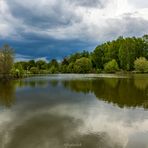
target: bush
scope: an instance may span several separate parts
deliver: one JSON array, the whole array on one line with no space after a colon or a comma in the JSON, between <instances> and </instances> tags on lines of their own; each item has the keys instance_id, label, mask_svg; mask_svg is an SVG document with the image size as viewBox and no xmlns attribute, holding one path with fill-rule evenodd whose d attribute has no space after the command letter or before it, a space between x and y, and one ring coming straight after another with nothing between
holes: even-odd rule
<instances>
[{"instance_id":1,"label":"bush","mask_svg":"<svg viewBox=\"0 0 148 148\"><path fill-rule=\"evenodd\" d=\"M30 70L31 74L38 74L39 72L38 68L36 67L32 67Z\"/></svg>"},{"instance_id":2,"label":"bush","mask_svg":"<svg viewBox=\"0 0 148 148\"><path fill-rule=\"evenodd\" d=\"M102 72L102 70L101 69L97 69L96 72L97 74L98 72L98 74Z\"/></svg>"},{"instance_id":3,"label":"bush","mask_svg":"<svg viewBox=\"0 0 148 148\"><path fill-rule=\"evenodd\" d=\"M13 66L12 70L11 71L12 76L16 78L20 78L24 76L25 72L23 69L22 65L18 63L15 63Z\"/></svg>"},{"instance_id":4,"label":"bush","mask_svg":"<svg viewBox=\"0 0 148 148\"><path fill-rule=\"evenodd\" d=\"M53 66L49 69L49 73L52 74L58 73L58 71L56 67L54 66Z\"/></svg>"},{"instance_id":5,"label":"bush","mask_svg":"<svg viewBox=\"0 0 148 148\"><path fill-rule=\"evenodd\" d=\"M104 69L106 71L104 72L113 73L119 70L118 64L117 63L115 59L114 59L110 61L104 65Z\"/></svg>"},{"instance_id":6,"label":"bush","mask_svg":"<svg viewBox=\"0 0 148 148\"><path fill-rule=\"evenodd\" d=\"M74 71L74 63L73 62L69 64L67 68L68 73L73 73Z\"/></svg>"},{"instance_id":7,"label":"bush","mask_svg":"<svg viewBox=\"0 0 148 148\"><path fill-rule=\"evenodd\" d=\"M76 60L75 64L74 65L74 72L79 73L86 73L90 72L92 68L92 64L90 59L85 57L83 57L81 58Z\"/></svg>"},{"instance_id":8,"label":"bush","mask_svg":"<svg viewBox=\"0 0 148 148\"><path fill-rule=\"evenodd\" d=\"M47 70L39 70L39 73L42 74L49 74L49 71Z\"/></svg>"},{"instance_id":9,"label":"bush","mask_svg":"<svg viewBox=\"0 0 148 148\"><path fill-rule=\"evenodd\" d=\"M134 66L136 71L144 73L144 72L148 72L148 62L145 57L141 57L137 59L136 59L134 63Z\"/></svg>"}]
</instances>

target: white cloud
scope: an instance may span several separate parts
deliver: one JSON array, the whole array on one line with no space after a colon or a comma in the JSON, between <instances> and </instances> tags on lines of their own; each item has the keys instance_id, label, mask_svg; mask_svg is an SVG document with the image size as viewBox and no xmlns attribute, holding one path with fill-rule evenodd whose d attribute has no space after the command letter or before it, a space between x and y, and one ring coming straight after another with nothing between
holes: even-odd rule
<instances>
[{"instance_id":1,"label":"white cloud","mask_svg":"<svg viewBox=\"0 0 148 148\"><path fill-rule=\"evenodd\" d=\"M25 38L23 34L32 34L49 37L57 39L76 39L94 42L109 40L121 35L128 36L137 36L142 35L148 33L148 29L146 25L148 22L148 2L144 1L136 0L111 0L113 1L105 0L98 0L88 1L84 0L82 1L60 0L31 0L33 1L28 0L22 1L18 0L14 0L8 1L1 0L0 3L0 38L10 38L14 39L14 37L18 39ZM134 26L133 28L130 26Z\"/></svg>"},{"instance_id":2,"label":"white cloud","mask_svg":"<svg viewBox=\"0 0 148 148\"><path fill-rule=\"evenodd\" d=\"M47 57L44 57L34 58L31 56L19 54L16 54L15 57L15 62L22 61L28 61L34 59L35 61L42 60L48 62L48 61Z\"/></svg>"},{"instance_id":3,"label":"white cloud","mask_svg":"<svg viewBox=\"0 0 148 148\"><path fill-rule=\"evenodd\" d=\"M148 8L148 1L146 0L129 0L129 3L135 7L138 8Z\"/></svg>"},{"instance_id":4,"label":"white cloud","mask_svg":"<svg viewBox=\"0 0 148 148\"><path fill-rule=\"evenodd\" d=\"M15 57L15 62L22 61L28 61L32 59L32 58L33 57L24 55L18 54L16 54Z\"/></svg>"},{"instance_id":5,"label":"white cloud","mask_svg":"<svg viewBox=\"0 0 148 148\"><path fill-rule=\"evenodd\" d=\"M39 57L41 58L36 58L35 61L43 60L44 61L48 62L48 61L47 57Z\"/></svg>"}]
</instances>

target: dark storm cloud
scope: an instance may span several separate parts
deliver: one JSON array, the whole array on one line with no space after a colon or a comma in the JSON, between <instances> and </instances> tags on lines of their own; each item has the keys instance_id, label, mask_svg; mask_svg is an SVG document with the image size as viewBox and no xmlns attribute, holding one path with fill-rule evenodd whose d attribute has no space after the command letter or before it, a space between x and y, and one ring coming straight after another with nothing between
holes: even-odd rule
<instances>
[{"instance_id":1,"label":"dark storm cloud","mask_svg":"<svg viewBox=\"0 0 148 148\"><path fill-rule=\"evenodd\" d=\"M30 38L30 43L28 40L26 41L15 42L10 40L5 41L1 40L0 42L0 46L2 46L3 42L8 43L14 48L16 53L19 54L19 58L20 60L20 55L24 55L22 56L22 60L24 60L26 56L26 60L28 60L28 55L29 57L29 59L34 58L45 57L49 60L54 58L59 59L61 59L68 55L73 53L76 52L84 50L84 49L89 50L90 50L96 46L92 46L94 45L86 42L84 42L77 40L69 40L71 41L63 40L57 40L49 38L39 38L39 37L35 39L35 37L33 37L33 39Z\"/></svg>"}]
</instances>

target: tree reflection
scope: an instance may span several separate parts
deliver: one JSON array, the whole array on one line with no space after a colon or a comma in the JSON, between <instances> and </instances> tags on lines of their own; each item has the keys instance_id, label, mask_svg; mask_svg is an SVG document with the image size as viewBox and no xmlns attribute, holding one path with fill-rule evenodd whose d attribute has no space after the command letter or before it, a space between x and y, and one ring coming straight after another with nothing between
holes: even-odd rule
<instances>
[{"instance_id":1,"label":"tree reflection","mask_svg":"<svg viewBox=\"0 0 148 148\"><path fill-rule=\"evenodd\" d=\"M148 82L147 78L139 78L133 77L135 78L105 78L89 79L65 80L61 80L63 86L66 88L76 92L79 93L81 92L85 94L92 93L100 100L103 100L107 102L115 104L122 108L125 107L142 107L146 109L148 108ZM0 104L9 107L13 105L15 101L16 88L30 87L31 88L43 88L58 87L60 81L58 80L52 80L38 79L40 80L34 79L23 79L25 80L10 81L4 82L0 82Z\"/></svg>"},{"instance_id":2,"label":"tree reflection","mask_svg":"<svg viewBox=\"0 0 148 148\"><path fill-rule=\"evenodd\" d=\"M148 79L144 78L140 78L142 79L135 79L134 82L136 87L141 90L145 90L148 89Z\"/></svg>"},{"instance_id":3,"label":"tree reflection","mask_svg":"<svg viewBox=\"0 0 148 148\"><path fill-rule=\"evenodd\" d=\"M48 81L42 80L17 80L16 83L17 87L21 88L24 87L28 87L26 86L33 88L39 87L43 87L43 88L48 86Z\"/></svg>"},{"instance_id":4,"label":"tree reflection","mask_svg":"<svg viewBox=\"0 0 148 148\"><path fill-rule=\"evenodd\" d=\"M14 104L15 100L15 95L16 87L14 83L15 82L9 81L5 81L7 82L0 82L0 104L6 106L6 107L10 107Z\"/></svg>"},{"instance_id":5,"label":"tree reflection","mask_svg":"<svg viewBox=\"0 0 148 148\"><path fill-rule=\"evenodd\" d=\"M97 98L101 100L107 101L107 102L116 104L120 107L141 107L148 108L147 102L148 102L148 86L146 81L140 82L138 80L132 79L126 79L108 78L101 78L99 79L91 79L86 81L82 80L80 80L66 81L62 82L65 88L68 88L72 90L73 91L87 93L91 92L94 93ZM142 85L144 86L139 86Z\"/></svg>"},{"instance_id":6,"label":"tree reflection","mask_svg":"<svg viewBox=\"0 0 148 148\"><path fill-rule=\"evenodd\" d=\"M86 80L72 80L68 81L63 81L62 84L63 84L65 88L71 88L71 90L73 90L77 92L81 92L85 93L85 94L90 92L91 90L92 84L91 83L93 82Z\"/></svg>"},{"instance_id":7,"label":"tree reflection","mask_svg":"<svg viewBox=\"0 0 148 148\"><path fill-rule=\"evenodd\" d=\"M58 81L56 80L50 80L50 83L52 87L57 87L58 85Z\"/></svg>"}]
</instances>

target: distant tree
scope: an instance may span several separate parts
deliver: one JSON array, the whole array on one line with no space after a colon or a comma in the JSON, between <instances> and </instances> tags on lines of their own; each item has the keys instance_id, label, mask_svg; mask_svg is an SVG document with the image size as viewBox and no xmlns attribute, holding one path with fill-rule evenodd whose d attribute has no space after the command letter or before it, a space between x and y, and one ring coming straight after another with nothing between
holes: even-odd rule
<instances>
[{"instance_id":1,"label":"distant tree","mask_svg":"<svg viewBox=\"0 0 148 148\"><path fill-rule=\"evenodd\" d=\"M143 37L143 38L147 43L148 41L148 34L145 34Z\"/></svg>"},{"instance_id":2,"label":"distant tree","mask_svg":"<svg viewBox=\"0 0 148 148\"><path fill-rule=\"evenodd\" d=\"M143 73L144 72L148 72L148 60L145 59L147 58L141 57L137 59L136 59L134 63L135 70Z\"/></svg>"},{"instance_id":3,"label":"distant tree","mask_svg":"<svg viewBox=\"0 0 148 148\"><path fill-rule=\"evenodd\" d=\"M28 69L29 71L32 67L36 67L36 65L35 60L32 60L28 61Z\"/></svg>"},{"instance_id":4,"label":"distant tree","mask_svg":"<svg viewBox=\"0 0 148 148\"><path fill-rule=\"evenodd\" d=\"M124 40L120 46L119 53L119 55L120 67L125 70L133 70L134 68L134 62L136 59L137 58L141 56L146 56L148 54L148 50L146 49L147 47L145 46L147 46L145 42L145 41L140 38L136 38L135 37L131 38L128 38L124 39Z\"/></svg>"},{"instance_id":5,"label":"distant tree","mask_svg":"<svg viewBox=\"0 0 148 148\"><path fill-rule=\"evenodd\" d=\"M74 65L74 72L79 73L86 73L90 72L92 68L92 64L90 59L85 57L83 57L81 58L76 60L75 64Z\"/></svg>"},{"instance_id":6,"label":"distant tree","mask_svg":"<svg viewBox=\"0 0 148 148\"><path fill-rule=\"evenodd\" d=\"M36 67L31 67L30 71L32 75L33 74L39 74L39 69Z\"/></svg>"},{"instance_id":7,"label":"distant tree","mask_svg":"<svg viewBox=\"0 0 148 148\"><path fill-rule=\"evenodd\" d=\"M104 61L103 62L104 54L104 50L103 46L99 45L101 46L97 46L93 52L91 56L92 60L93 67L100 69L103 69Z\"/></svg>"},{"instance_id":8,"label":"distant tree","mask_svg":"<svg viewBox=\"0 0 148 148\"><path fill-rule=\"evenodd\" d=\"M118 64L117 63L115 59L112 60L105 64L104 69L106 72L113 73L117 71L118 70L119 70Z\"/></svg>"},{"instance_id":9,"label":"distant tree","mask_svg":"<svg viewBox=\"0 0 148 148\"><path fill-rule=\"evenodd\" d=\"M130 38L127 38L121 45L119 51L119 55L120 67L121 65L122 69L127 70L132 70L134 67L134 61L136 57L136 53L134 40Z\"/></svg>"},{"instance_id":10,"label":"distant tree","mask_svg":"<svg viewBox=\"0 0 148 148\"><path fill-rule=\"evenodd\" d=\"M3 78L5 78L9 76L10 75L13 64L13 58L14 60L13 54L13 50L10 46L6 44L6 45L3 46L0 50L0 73Z\"/></svg>"},{"instance_id":11,"label":"distant tree","mask_svg":"<svg viewBox=\"0 0 148 148\"><path fill-rule=\"evenodd\" d=\"M59 65L59 64L56 59L52 59L48 64L48 68L50 69L53 65L58 71Z\"/></svg>"},{"instance_id":12,"label":"distant tree","mask_svg":"<svg viewBox=\"0 0 148 148\"><path fill-rule=\"evenodd\" d=\"M74 65L76 65L72 62L68 65L67 70L67 72L70 73L74 73Z\"/></svg>"},{"instance_id":13,"label":"distant tree","mask_svg":"<svg viewBox=\"0 0 148 148\"><path fill-rule=\"evenodd\" d=\"M18 78L23 77L25 73L25 72L21 64L21 63L18 62L14 64L12 69L11 72L13 76L13 77Z\"/></svg>"},{"instance_id":14,"label":"distant tree","mask_svg":"<svg viewBox=\"0 0 148 148\"><path fill-rule=\"evenodd\" d=\"M47 69L47 65L46 61L42 60L37 60L39 61L36 61L35 65L39 70L43 70Z\"/></svg>"},{"instance_id":15,"label":"distant tree","mask_svg":"<svg viewBox=\"0 0 148 148\"><path fill-rule=\"evenodd\" d=\"M67 58L68 62L68 64L73 62L73 64L76 60L81 58L81 53L77 52L71 55Z\"/></svg>"},{"instance_id":16,"label":"distant tree","mask_svg":"<svg viewBox=\"0 0 148 148\"><path fill-rule=\"evenodd\" d=\"M69 64L68 58L65 57L62 61L60 65L60 70L58 70L62 73L67 73L67 71L68 73L67 68Z\"/></svg>"},{"instance_id":17,"label":"distant tree","mask_svg":"<svg viewBox=\"0 0 148 148\"><path fill-rule=\"evenodd\" d=\"M22 62L18 62L22 65L23 70L28 70L28 66L29 68L28 63L29 62L24 61L20 61Z\"/></svg>"},{"instance_id":18,"label":"distant tree","mask_svg":"<svg viewBox=\"0 0 148 148\"><path fill-rule=\"evenodd\" d=\"M61 65L69 65L69 63L68 58L65 57L61 63Z\"/></svg>"},{"instance_id":19,"label":"distant tree","mask_svg":"<svg viewBox=\"0 0 148 148\"><path fill-rule=\"evenodd\" d=\"M81 57L84 57L89 58L90 55L88 51L84 50L83 50L81 54Z\"/></svg>"},{"instance_id":20,"label":"distant tree","mask_svg":"<svg viewBox=\"0 0 148 148\"><path fill-rule=\"evenodd\" d=\"M52 74L58 73L58 70L57 69L54 65L49 68L49 73Z\"/></svg>"}]
</instances>

